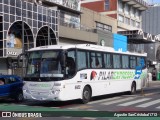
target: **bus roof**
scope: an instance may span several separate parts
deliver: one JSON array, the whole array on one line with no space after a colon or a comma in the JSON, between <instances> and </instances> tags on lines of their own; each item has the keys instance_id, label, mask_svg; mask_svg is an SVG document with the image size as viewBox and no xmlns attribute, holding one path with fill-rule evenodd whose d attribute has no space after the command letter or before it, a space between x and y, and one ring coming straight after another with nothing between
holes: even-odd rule
<instances>
[{"instance_id":1,"label":"bus roof","mask_svg":"<svg viewBox=\"0 0 160 120\"><path fill-rule=\"evenodd\" d=\"M115 48L103 46L90 44L77 44L75 45L56 45L42 46L33 48L27 51L30 51L28 52L32 51L47 50L62 49L66 50L64 49L77 48L87 50L99 51L104 52L118 53L123 54L134 55L143 56L147 56L147 53L142 53L132 52L126 51L128 52L116 51L113 49Z\"/></svg>"}]
</instances>

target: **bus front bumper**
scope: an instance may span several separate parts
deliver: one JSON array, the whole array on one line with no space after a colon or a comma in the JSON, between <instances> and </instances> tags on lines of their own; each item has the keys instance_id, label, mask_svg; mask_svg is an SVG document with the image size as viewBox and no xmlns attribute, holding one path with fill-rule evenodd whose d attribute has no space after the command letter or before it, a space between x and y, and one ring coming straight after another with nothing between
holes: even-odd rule
<instances>
[{"instance_id":1,"label":"bus front bumper","mask_svg":"<svg viewBox=\"0 0 160 120\"><path fill-rule=\"evenodd\" d=\"M24 99L33 100L46 101L61 101L60 97L59 99L59 94L51 94L53 93L47 94L49 93L34 92L34 95L33 93L29 93L24 90L23 89L23 93Z\"/></svg>"}]
</instances>

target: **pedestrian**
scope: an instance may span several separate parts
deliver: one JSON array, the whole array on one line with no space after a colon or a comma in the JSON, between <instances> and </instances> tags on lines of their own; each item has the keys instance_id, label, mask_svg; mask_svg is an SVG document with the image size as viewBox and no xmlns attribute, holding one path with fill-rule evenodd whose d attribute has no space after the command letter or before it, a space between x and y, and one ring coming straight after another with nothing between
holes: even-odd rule
<instances>
[{"instance_id":1,"label":"pedestrian","mask_svg":"<svg viewBox=\"0 0 160 120\"><path fill-rule=\"evenodd\" d=\"M154 67L152 71L152 79L154 82L157 78L157 71L155 67Z\"/></svg>"}]
</instances>

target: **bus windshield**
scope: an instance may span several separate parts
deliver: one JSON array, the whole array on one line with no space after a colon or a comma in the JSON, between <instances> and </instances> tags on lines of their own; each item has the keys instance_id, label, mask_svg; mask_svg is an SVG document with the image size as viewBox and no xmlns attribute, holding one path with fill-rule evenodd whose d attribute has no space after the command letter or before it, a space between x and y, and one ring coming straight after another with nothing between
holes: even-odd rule
<instances>
[{"instance_id":1,"label":"bus windshield","mask_svg":"<svg viewBox=\"0 0 160 120\"><path fill-rule=\"evenodd\" d=\"M28 62L26 74L26 77L59 77L57 78L63 77L62 71L61 67L62 68L59 56L60 56L61 51L55 51L47 50L45 51L37 51L29 52L28 55Z\"/></svg>"}]
</instances>

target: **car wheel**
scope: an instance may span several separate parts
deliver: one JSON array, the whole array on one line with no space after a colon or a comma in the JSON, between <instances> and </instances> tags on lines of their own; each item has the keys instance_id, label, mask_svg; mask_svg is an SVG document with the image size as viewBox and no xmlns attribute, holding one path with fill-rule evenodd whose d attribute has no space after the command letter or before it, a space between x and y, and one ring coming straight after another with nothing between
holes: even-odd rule
<instances>
[{"instance_id":1,"label":"car wheel","mask_svg":"<svg viewBox=\"0 0 160 120\"><path fill-rule=\"evenodd\" d=\"M22 93L18 93L18 94L15 99L16 99L17 102L21 102L25 99L24 98Z\"/></svg>"},{"instance_id":2,"label":"car wheel","mask_svg":"<svg viewBox=\"0 0 160 120\"><path fill-rule=\"evenodd\" d=\"M87 86L85 86L83 90L82 97L82 103L85 104L89 102L91 98L91 89Z\"/></svg>"}]
</instances>

